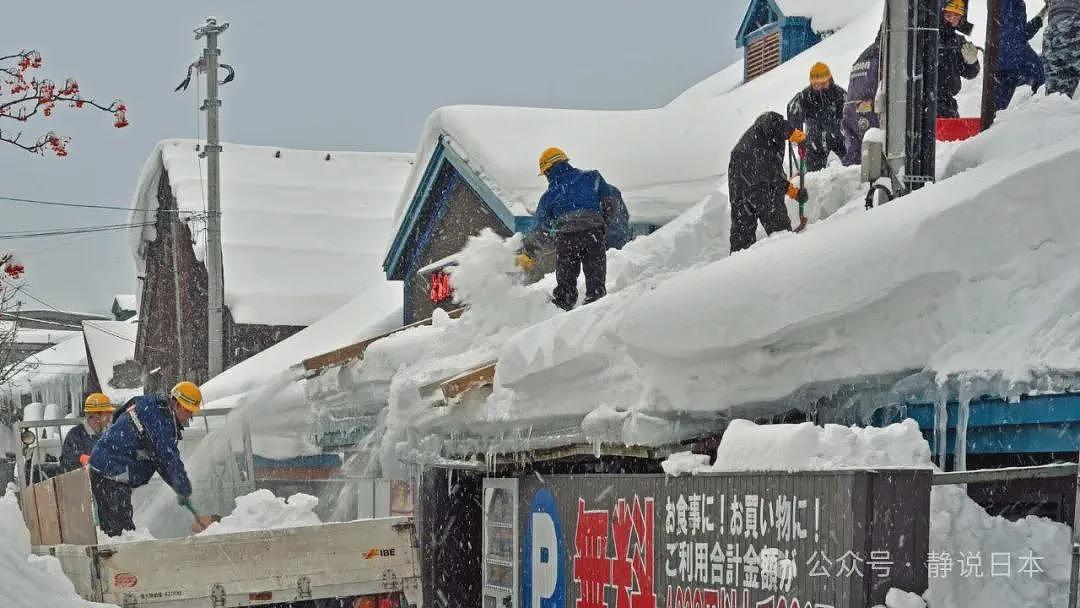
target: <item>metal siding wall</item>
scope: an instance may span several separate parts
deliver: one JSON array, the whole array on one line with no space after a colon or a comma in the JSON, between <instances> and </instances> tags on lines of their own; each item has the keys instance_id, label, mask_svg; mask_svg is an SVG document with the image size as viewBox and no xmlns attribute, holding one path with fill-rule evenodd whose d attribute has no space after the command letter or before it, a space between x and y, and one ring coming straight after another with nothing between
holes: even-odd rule
<instances>
[{"instance_id":1,"label":"metal siding wall","mask_svg":"<svg viewBox=\"0 0 1080 608\"><path fill-rule=\"evenodd\" d=\"M650 498L653 506L652 568L655 605L681 608L680 589L690 589L688 608L742 608L747 598L750 606L826 606L860 608L882 602L890 586L922 593L926 587L926 557L929 529L929 472L898 471L894 472L838 471L805 473L742 473L703 476L625 475L527 476L521 478L519 538L524 538L531 519L530 502L541 487L555 495L562 532L560 555L565 595L555 606L574 607L583 589L575 574L576 546L602 547L607 560L592 564L596 572L617 572L619 567L629 567L631 588L639 591L640 579L627 564L631 558L648 560L647 555L634 555L639 540L632 530L623 565L616 557L615 511L621 498L632 513L636 502L644 512ZM797 571L787 592L743 589L746 572L741 564L737 587L727 587L725 561L718 580L714 578L712 552L718 542L726 554L728 544L738 544L738 555L747 556L751 544L758 555L766 548L788 551ZM694 495L715 500L704 511L714 528L714 532L681 533L678 502ZM756 538L745 530L736 538L732 532L733 501L741 505L745 528L747 496L756 496L766 501L764 534ZM680 570L680 547L684 542L708 547L707 580ZM806 531L805 538L788 540L778 530L778 510L786 498L794 500L795 520ZM579 499L598 521L607 515L606 537L579 538ZM872 551L887 550L895 562L888 578L876 578L866 562ZM609 579L603 593L606 606L617 606L617 589ZM723 598L734 590L737 604L725 604ZM589 563L580 560L577 572L588 571ZM530 598L522 598L521 607L532 608ZM827 570L831 576L816 576L819 567ZM690 573L696 564L691 552ZM674 511L669 522L669 500ZM532 549L522 544L522 554ZM800 500L808 501L798 510Z\"/></svg>"}]
</instances>

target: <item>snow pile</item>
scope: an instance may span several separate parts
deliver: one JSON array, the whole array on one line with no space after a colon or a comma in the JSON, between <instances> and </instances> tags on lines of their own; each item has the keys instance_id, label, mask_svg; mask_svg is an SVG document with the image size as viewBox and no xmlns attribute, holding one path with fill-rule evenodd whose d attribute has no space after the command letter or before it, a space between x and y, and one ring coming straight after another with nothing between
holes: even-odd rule
<instances>
[{"instance_id":1,"label":"snow pile","mask_svg":"<svg viewBox=\"0 0 1080 608\"><path fill-rule=\"evenodd\" d=\"M382 252L391 234L392 211L413 163L413 155L278 149L225 143L221 158L221 216L225 300L234 321L242 324L309 325L349 301L361 289L371 298L400 298L400 292L386 282L381 271ZM201 260L205 250L205 162L199 158L194 140L166 140L157 145L144 167L137 184L132 217L134 223L155 221L159 178L166 172L183 219L191 219L195 255ZM146 244L158 237L152 224L136 233L134 245L138 274L145 274Z\"/></svg>"},{"instance_id":2,"label":"snow pile","mask_svg":"<svg viewBox=\"0 0 1080 608\"><path fill-rule=\"evenodd\" d=\"M936 608L960 608L979 605L1064 607L1067 601L1070 557L1070 535L1068 527L1033 515L1015 522L989 515L966 494L963 486L938 486L931 489L930 569L947 561L951 573L940 568L931 578L925 601ZM931 467L929 447L912 419L881 429L846 428L835 425L759 425L743 420L733 420L721 438L715 466L686 467L689 458L685 453L672 457L670 467L686 472L712 471L827 470L839 468L912 467ZM990 576L991 556L1008 554L1011 558L1010 576ZM913 597L891 594L888 606L922 606ZM968 571L968 556L981 556L980 576ZM965 577L956 562L964 562ZM1030 564L1026 571L1020 571L1024 564Z\"/></svg>"},{"instance_id":3,"label":"snow pile","mask_svg":"<svg viewBox=\"0 0 1080 608\"><path fill-rule=\"evenodd\" d=\"M123 530L119 536L111 537L99 528L97 530L98 544L118 544L156 540L156 537L145 527L137 527L137 530Z\"/></svg>"},{"instance_id":4,"label":"snow pile","mask_svg":"<svg viewBox=\"0 0 1080 608\"><path fill-rule=\"evenodd\" d=\"M886 596L886 608L926 608L926 603L918 594L904 591L894 588L889 590Z\"/></svg>"},{"instance_id":5,"label":"snow pile","mask_svg":"<svg viewBox=\"0 0 1080 608\"><path fill-rule=\"evenodd\" d=\"M313 512L319 501L316 497L300 493L294 494L287 499L276 497L270 490L262 489L236 498L236 507L233 512L207 527L200 535L214 535L270 529L317 525L322 523Z\"/></svg>"},{"instance_id":6,"label":"snow pile","mask_svg":"<svg viewBox=\"0 0 1080 608\"><path fill-rule=\"evenodd\" d=\"M36 556L31 554L30 535L25 525L13 486L9 485L6 491L0 499L0 544L0 605L16 608L34 608L47 606L51 608L75 608L104 607L108 605L84 601L78 597L72 584L63 573L56 558L49 556Z\"/></svg>"}]
</instances>

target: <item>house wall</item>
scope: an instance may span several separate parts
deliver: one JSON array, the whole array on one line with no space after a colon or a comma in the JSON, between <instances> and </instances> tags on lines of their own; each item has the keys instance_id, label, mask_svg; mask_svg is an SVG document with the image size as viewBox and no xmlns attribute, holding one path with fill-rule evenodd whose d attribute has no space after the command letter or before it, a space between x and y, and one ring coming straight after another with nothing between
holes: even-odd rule
<instances>
[{"instance_id":1,"label":"house wall","mask_svg":"<svg viewBox=\"0 0 1080 608\"><path fill-rule=\"evenodd\" d=\"M206 380L207 322L207 277L205 268L195 257L190 227L181 222L174 230L171 224L176 216L176 202L172 194L168 174L163 171L158 186L158 210L155 227L158 238L145 244L146 271L142 283L142 296L135 357L142 367L146 392L161 392L180 379L202 382ZM174 268L179 281L174 282ZM180 320L177 324L178 307Z\"/></svg>"},{"instance_id":2,"label":"house wall","mask_svg":"<svg viewBox=\"0 0 1080 608\"><path fill-rule=\"evenodd\" d=\"M225 337L227 348L225 359L226 368L235 365L304 329L305 326L234 324L231 315L227 315Z\"/></svg>"},{"instance_id":3,"label":"house wall","mask_svg":"<svg viewBox=\"0 0 1080 608\"><path fill-rule=\"evenodd\" d=\"M432 199L425 202L425 212L416 225L415 233L410 236L410 247L407 253L408 263L404 281L404 320L406 324L430 317L435 308L440 307L449 310L456 308L451 298L437 305L431 302L428 295L428 282L426 278L418 275L416 270L463 250L469 237L477 234L484 228L490 228L503 237L509 237L511 233L497 216L483 203L481 198L461 177L449 163L443 166L429 195Z\"/></svg>"}]
</instances>

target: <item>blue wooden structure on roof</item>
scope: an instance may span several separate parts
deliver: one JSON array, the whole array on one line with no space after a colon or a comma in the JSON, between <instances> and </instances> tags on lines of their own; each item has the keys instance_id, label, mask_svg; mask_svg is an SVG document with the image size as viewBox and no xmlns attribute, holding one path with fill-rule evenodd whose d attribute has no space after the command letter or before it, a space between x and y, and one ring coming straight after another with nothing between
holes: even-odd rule
<instances>
[{"instance_id":1,"label":"blue wooden structure on roof","mask_svg":"<svg viewBox=\"0 0 1080 608\"><path fill-rule=\"evenodd\" d=\"M810 19L805 16L785 14L777 0L751 0L737 33L736 38L737 47L744 48L744 79L748 81L774 68L822 40L821 36L812 29Z\"/></svg>"},{"instance_id":2,"label":"blue wooden structure on roof","mask_svg":"<svg viewBox=\"0 0 1080 608\"><path fill-rule=\"evenodd\" d=\"M986 398L971 401L967 440L967 453L972 455L1039 454L1055 453L1074 454L1080 449L1080 393L1067 393L1055 395L1025 396L1016 403L1009 403L1003 400ZM930 441L932 453L938 452L934 442L935 409L932 404L907 405L905 413L894 408L877 410L872 418L874 426L883 426L908 417L917 421L923 434ZM947 407L948 416L946 454L955 454L958 405L950 402Z\"/></svg>"}]
</instances>

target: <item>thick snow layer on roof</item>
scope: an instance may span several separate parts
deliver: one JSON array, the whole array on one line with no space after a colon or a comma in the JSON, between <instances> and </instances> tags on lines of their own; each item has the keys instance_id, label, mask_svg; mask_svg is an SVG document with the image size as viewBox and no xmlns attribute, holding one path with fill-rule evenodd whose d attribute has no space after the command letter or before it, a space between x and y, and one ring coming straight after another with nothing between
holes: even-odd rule
<instances>
[{"instance_id":1,"label":"thick snow layer on roof","mask_svg":"<svg viewBox=\"0 0 1080 608\"><path fill-rule=\"evenodd\" d=\"M807 84L807 74L814 61L828 61L838 82L846 84L851 64L876 35L882 12L882 0L864 2L843 3L855 22L765 76L739 87L743 74L739 63L698 84L664 108L634 111L591 111L481 106L451 106L438 109L428 118L417 157L418 163L406 185L394 222L399 224L419 185L419 181L439 138L443 137L500 199L516 213L532 213L547 181L537 174L536 158L545 147L556 146L563 148L577 167L599 169L607 180L621 189L634 221L666 222L707 197L725 177L730 153L737 140L758 115L767 109L783 112L789 99Z\"/></svg>"},{"instance_id":2,"label":"thick snow layer on roof","mask_svg":"<svg viewBox=\"0 0 1080 608\"><path fill-rule=\"evenodd\" d=\"M818 33L840 29L855 20L865 9L867 2L863 0L774 0L786 17L805 17L811 19L811 28Z\"/></svg>"},{"instance_id":3,"label":"thick snow layer on roof","mask_svg":"<svg viewBox=\"0 0 1080 608\"><path fill-rule=\"evenodd\" d=\"M413 164L411 154L312 151L225 144L221 157L221 203L225 301L236 323L308 325L347 302L358 290L385 284L381 268L382 254L390 235L394 206ZM194 140L173 140L160 142L143 168L134 199L133 222L153 221L157 207L158 177L167 170L171 187L184 218L205 212L206 162L198 158ZM152 225L136 234L135 251L140 274L144 271L144 243L157 238ZM205 220L192 219L196 255L202 260L205 250Z\"/></svg>"},{"instance_id":4,"label":"thick snow layer on roof","mask_svg":"<svg viewBox=\"0 0 1080 608\"><path fill-rule=\"evenodd\" d=\"M962 608L981 605L1066 607L1070 565L1069 527L1043 518L1031 516L1015 521L990 515L966 494L964 485L932 487L930 505L930 553L940 555L1010 556L1010 576L931 576L925 598L928 605L937 608ZM930 467L930 450L916 423L911 419L880 429L810 424L761 426L745 420L733 420L725 431L716 452L716 463L711 466L685 453L676 454L665 463L665 469L679 469L679 473L735 471L788 471L891 467ZM1018 574L1011 566L1031 556L1037 557L1039 567ZM898 607L924 605L915 597L896 597Z\"/></svg>"},{"instance_id":5,"label":"thick snow layer on roof","mask_svg":"<svg viewBox=\"0 0 1080 608\"><path fill-rule=\"evenodd\" d=\"M82 332L74 332L69 336L56 344L29 357L23 362L23 369L10 379L11 386L29 388L34 385L45 383L57 377L70 376L85 376L87 372L86 352Z\"/></svg>"},{"instance_id":6,"label":"thick snow layer on roof","mask_svg":"<svg viewBox=\"0 0 1080 608\"><path fill-rule=\"evenodd\" d=\"M109 396L113 403L124 403L128 398L142 393L142 388L114 388L110 383L114 374L114 366L134 358L136 337L138 324L127 321L83 321L83 330L85 339L102 392Z\"/></svg>"},{"instance_id":7,"label":"thick snow layer on roof","mask_svg":"<svg viewBox=\"0 0 1080 608\"><path fill-rule=\"evenodd\" d=\"M80 333L78 331L26 328L21 328L16 331L14 342L21 344L57 344L74 335Z\"/></svg>"},{"instance_id":8,"label":"thick snow layer on roof","mask_svg":"<svg viewBox=\"0 0 1080 608\"><path fill-rule=\"evenodd\" d=\"M106 608L111 605L89 602L81 599L76 593L73 585L63 572L57 559L51 556L36 556L31 553L30 534L26 527L13 486L9 486L0 499L0 549L0 605L13 608L32 607L71 608Z\"/></svg>"}]
</instances>

